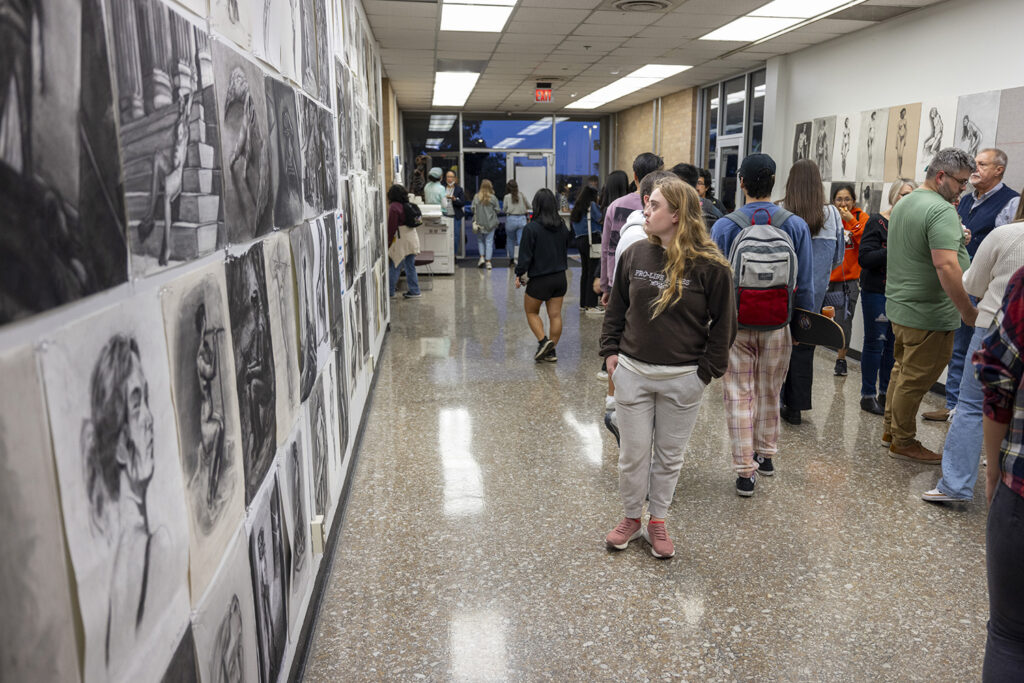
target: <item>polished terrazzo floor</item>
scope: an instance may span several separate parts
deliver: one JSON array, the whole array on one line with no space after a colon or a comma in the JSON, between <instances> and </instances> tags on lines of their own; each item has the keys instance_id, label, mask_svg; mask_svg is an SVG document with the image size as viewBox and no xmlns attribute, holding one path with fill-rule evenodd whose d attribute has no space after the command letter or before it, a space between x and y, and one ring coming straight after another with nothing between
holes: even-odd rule
<instances>
[{"instance_id":1,"label":"polished terrazzo floor","mask_svg":"<svg viewBox=\"0 0 1024 683\"><path fill-rule=\"evenodd\" d=\"M621 518L614 441L602 426L604 384L595 377L600 319L578 311L578 268L572 273L558 364L538 364L509 270L459 269L418 300L394 300L392 328L380 357L380 374L354 474L353 487L304 676L307 681L758 680L980 680L988 601L985 586L983 489L971 505L943 506L925 503L918 497L937 480L938 468L890 459L879 443L881 419L859 410L859 365L851 361L849 378L834 378L828 353L818 353L815 407L798 427L783 425L776 477L760 479L754 498L740 499L734 492L719 380L708 387L668 520L678 554L668 561L655 560L642 540L617 553L605 550L602 537ZM919 439L940 450L946 426L920 423ZM929 395L924 410L941 406L940 397Z\"/></svg>"}]
</instances>

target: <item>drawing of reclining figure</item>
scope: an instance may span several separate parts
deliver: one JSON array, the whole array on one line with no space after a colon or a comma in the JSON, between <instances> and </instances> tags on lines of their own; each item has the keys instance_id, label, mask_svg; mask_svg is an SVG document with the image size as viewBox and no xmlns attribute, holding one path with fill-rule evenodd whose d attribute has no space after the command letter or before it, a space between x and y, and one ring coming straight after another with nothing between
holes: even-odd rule
<instances>
[{"instance_id":1,"label":"drawing of reclining figure","mask_svg":"<svg viewBox=\"0 0 1024 683\"><path fill-rule=\"evenodd\" d=\"M266 331L263 322L263 306L257 291L253 290L250 297L253 313L254 327L248 343L242 352L245 365L245 390L249 406L252 437L252 453L257 456L262 452L268 432L268 413L272 397L266 375L268 367L266 363L265 352Z\"/></svg>"},{"instance_id":2,"label":"drawing of reclining figure","mask_svg":"<svg viewBox=\"0 0 1024 683\"><path fill-rule=\"evenodd\" d=\"M139 236L142 241L146 240L154 229L158 197L163 196L163 215L164 227L158 264L167 266L170 256L170 236L172 224L172 203L180 197L182 191L184 171L190 135L189 120L194 92L190 90L183 98L179 98L178 117L174 126L174 140L170 149L159 150L153 155L149 211L139 224Z\"/></svg>"}]
</instances>

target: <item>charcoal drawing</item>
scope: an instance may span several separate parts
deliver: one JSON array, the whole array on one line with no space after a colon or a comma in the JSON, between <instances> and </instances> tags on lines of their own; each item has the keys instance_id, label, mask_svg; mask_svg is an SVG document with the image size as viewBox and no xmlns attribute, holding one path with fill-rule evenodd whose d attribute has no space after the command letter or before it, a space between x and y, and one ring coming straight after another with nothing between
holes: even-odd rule
<instances>
[{"instance_id":1,"label":"charcoal drawing","mask_svg":"<svg viewBox=\"0 0 1024 683\"><path fill-rule=\"evenodd\" d=\"M302 134L300 143L303 166L303 192L305 207L304 215L310 219L323 213L324 202L323 193L324 174L320 114L319 108L311 98L299 96L299 104Z\"/></svg>"},{"instance_id":2,"label":"charcoal drawing","mask_svg":"<svg viewBox=\"0 0 1024 683\"><path fill-rule=\"evenodd\" d=\"M286 542L279 481L276 473L268 481L253 512L253 523L250 532L250 559L255 607L260 680L264 683L273 683L277 681L287 640L287 584L290 571L290 552Z\"/></svg>"},{"instance_id":3,"label":"charcoal drawing","mask_svg":"<svg viewBox=\"0 0 1024 683\"><path fill-rule=\"evenodd\" d=\"M349 171L349 160L350 134L348 128L348 109L352 103L350 93L350 73L340 59L335 58L336 90L337 136L338 143L337 152L340 175L345 176Z\"/></svg>"},{"instance_id":4,"label":"charcoal drawing","mask_svg":"<svg viewBox=\"0 0 1024 683\"><path fill-rule=\"evenodd\" d=\"M161 295L169 354L181 465L183 471L190 525L190 582L193 602L198 601L219 565L224 546L231 537L244 513L244 488L239 414L230 323L223 263L218 262L171 283Z\"/></svg>"},{"instance_id":5,"label":"charcoal drawing","mask_svg":"<svg viewBox=\"0 0 1024 683\"><path fill-rule=\"evenodd\" d=\"M261 484L271 464L276 447L276 399L275 371L269 323L266 281L262 248L257 243L240 257L229 260L226 265L229 307L242 440L243 467L246 487L246 504L250 502Z\"/></svg>"},{"instance_id":6,"label":"charcoal drawing","mask_svg":"<svg viewBox=\"0 0 1024 683\"><path fill-rule=\"evenodd\" d=\"M298 328L299 350L298 359L300 400L305 401L310 395L318 370L317 316L315 289L316 254L311 232L307 224L293 229L289 233L298 291Z\"/></svg>"},{"instance_id":7,"label":"charcoal drawing","mask_svg":"<svg viewBox=\"0 0 1024 683\"><path fill-rule=\"evenodd\" d=\"M328 417L324 389L324 372L317 379L309 401L309 427L312 469L311 473L313 488L313 508L314 514L326 517L329 511L331 498L328 475L328 461L330 449L328 438Z\"/></svg>"},{"instance_id":8,"label":"charcoal drawing","mask_svg":"<svg viewBox=\"0 0 1024 683\"><path fill-rule=\"evenodd\" d=\"M199 683L199 674L193 632L191 626L187 626L161 679L161 683Z\"/></svg>"},{"instance_id":9,"label":"charcoal drawing","mask_svg":"<svg viewBox=\"0 0 1024 683\"><path fill-rule=\"evenodd\" d=\"M277 383L277 430L279 441L291 430L299 404L299 349L295 305L295 281L290 242L288 232L278 231L263 240L264 259L267 275L270 328L274 354L275 376Z\"/></svg>"},{"instance_id":10,"label":"charcoal drawing","mask_svg":"<svg viewBox=\"0 0 1024 683\"><path fill-rule=\"evenodd\" d=\"M128 268L125 208L121 182L122 173L114 115L114 97L100 0L28 0L4 3L2 26L8 27L0 51L0 127L5 133L0 144L0 301L0 325L97 293L127 280ZM35 26L36 32L16 28Z\"/></svg>"},{"instance_id":11,"label":"charcoal drawing","mask_svg":"<svg viewBox=\"0 0 1024 683\"><path fill-rule=\"evenodd\" d=\"M270 144L271 156L272 194L274 198L274 226L286 229L301 223L303 210L302 203L301 160L298 123L294 89L285 83L269 76L266 79L266 94L268 113L269 135L274 144Z\"/></svg>"}]
</instances>

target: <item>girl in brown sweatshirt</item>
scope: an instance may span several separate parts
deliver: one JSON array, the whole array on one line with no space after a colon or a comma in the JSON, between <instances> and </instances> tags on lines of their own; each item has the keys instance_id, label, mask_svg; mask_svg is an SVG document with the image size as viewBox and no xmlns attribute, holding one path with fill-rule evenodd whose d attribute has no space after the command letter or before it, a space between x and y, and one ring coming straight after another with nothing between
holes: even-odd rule
<instances>
[{"instance_id":1,"label":"girl in brown sweatshirt","mask_svg":"<svg viewBox=\"0 0 1024 683\"><path fill-rule=\"evenodd\" d=\"M703 390L712 378L723 376L737 328L731 268L708 234L701 215L700 200L694 189L675 177L658 181L644 210L647 241L634 244L624 253L617 268L602 330L601 351L616 387L617 416L620 433L619 486L625 513L624 519L606 537L607 546L621 550L641 534L647 540L655 557L668 558L675 554L664 523L682 465L683 455L699 411ZM650 522L645 529L640 524L645 497L649 499Z\"/></svg>"}]
</instances>

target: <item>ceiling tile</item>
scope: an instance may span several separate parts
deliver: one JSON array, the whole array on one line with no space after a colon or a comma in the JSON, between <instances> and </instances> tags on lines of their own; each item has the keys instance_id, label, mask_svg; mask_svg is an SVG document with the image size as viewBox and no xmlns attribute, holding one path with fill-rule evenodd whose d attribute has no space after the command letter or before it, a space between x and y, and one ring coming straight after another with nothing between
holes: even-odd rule
<instances>
[{"instance_id":1,"label":"ceiling tile","mask_svg":"<svg viewBox=\"0 0 1024 683\"><path fill-rule=\"evenodd\" d=\"M586 11L575 9L547 9L552 6L548 3L547 8L527 7L519 7L513 16L514 22L530 22L560 25L567 32L574 25L584 20L588 16Z\"/></svg>"},{"instance_id":2,"label":"ceiling tile","mask_svg":"<svg viewBox=\"0 0 1024 683\"><path fill-rule=\"evenodd\" d=\"M614 37L627 38L635 35L644 27L635 25L629 26L620 26L608 24L593 24L585 23L575 28L573 35L577 37L583 36L592 37L605 37L616 38Z\"/></svg>"},{"instance_id":3,"label":"ceiling tile","mask_svg":"<svg viewBox=\"0 0 1024 683\"><path fill-rule=\"evenodd\" d=\"M725 3L721 0L689 0L676 9L676 13L695 14L722 14L727 5L728 12L735 12L734 17L743 15L766 4L769 0L729 0Z\"/></svg>"},{"instance_id":4,"label":"ceiling tile","mask_svg":"<svg viewBox=\"0 0 1024 683\"><path fill-rule=\"evenodd\" d=\"M622 26L645 26L659 21L664 15L664 13L652 12L628 12L606 11L599 10L592 13L587 19L587 23L602 24Z\"/></svg>"}]
</instances>

